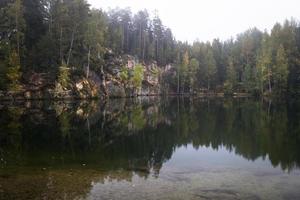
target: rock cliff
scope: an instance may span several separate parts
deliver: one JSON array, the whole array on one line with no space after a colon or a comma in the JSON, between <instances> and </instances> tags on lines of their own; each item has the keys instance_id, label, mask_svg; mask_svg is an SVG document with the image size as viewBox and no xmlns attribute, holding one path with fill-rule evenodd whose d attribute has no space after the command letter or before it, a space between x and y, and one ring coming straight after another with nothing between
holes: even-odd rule
<instances>
[{"instance_id":1,"label":"rock cliff","mask_svg":"<svg viewBox=\"0 0 300 200\"><path fill-rule=\"evenodd\" d=\"M88 69L85 66L80 74L71 68L66 68L70 72L67 83L61 83L55 76L45 73L41 73L31 72L24 75L20 91L0 91L0 100L24 100L47 99L80 99L103 98L111 97L115 98L120 97L145 96L152 95L160 95L160 83L159 78L162 70L157 66L156 62L141 63L134 57L130 55L115 56L112 51L108 51L105 55L105 63L98 70ZM141 70L137 73L136 66L139 66Z\"/></svg>"}]
</instances>

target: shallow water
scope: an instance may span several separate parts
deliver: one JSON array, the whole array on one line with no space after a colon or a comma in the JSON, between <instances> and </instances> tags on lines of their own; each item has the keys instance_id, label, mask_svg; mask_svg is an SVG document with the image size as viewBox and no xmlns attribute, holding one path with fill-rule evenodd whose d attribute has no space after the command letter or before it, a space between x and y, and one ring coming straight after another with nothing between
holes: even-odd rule
<instances>
[{"instance_id":1,"label":"shallow water","mask_svg":"<svg viewBox=\"0 0 300 200\"><path fill-rule=\"evenodd\" d=\"M47 102L0 103L0 199L300 199L300 103L295 100L284 102L259 101L246 99L196 99L170 98L166 99L150 98L140 99L116 99L107 101Z\"/></svg>"}]
</instances>

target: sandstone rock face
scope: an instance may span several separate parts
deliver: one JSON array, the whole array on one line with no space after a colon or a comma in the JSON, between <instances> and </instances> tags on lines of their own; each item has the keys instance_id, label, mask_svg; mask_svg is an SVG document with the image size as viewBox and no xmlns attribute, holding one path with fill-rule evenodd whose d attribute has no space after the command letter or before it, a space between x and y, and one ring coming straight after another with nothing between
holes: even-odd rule
<instances>
[{"instance_id":1,"label":"sandstone rock face","mask_svg":"<svg viewBox=\"0 0 300 200\"><path fill-rule=\"evenodd\" d=\"M62 87L62 85L61 84L56 82L55 87L55 88L52 92L51 90L50 96L51 94L52 98L57 99L70 99L74 98L73 92L67 88Z\"/></svg>"},{"instance_id":2,"label":"sandstone rock face","mask_svg":"<svg viewBox=\"0 0 300 200\"><path fill-rule=\"evenodd\" d=\"M92 81L85 78L83 78L79 80L74 84L74 89L76 97L82 99L91 98L95 98L100 97L101 93L100 92L100 87L92 82Z\"/></svg>"},{"instance_id":3,"label":"sandstone rock face","mask_svg":"<svg viewBox=\"0 0 300 200\"><path fill-rule=\"evenodd\" d=\"M83 73L76 73L71 71L70 80L65 84L58 83L55 74L30 72L24 75L23 78L22 91L15 93L4 91L0 92L0 100L4 100L8 101L22 99L26 100L43 99L85 99L105 97L126 97L143 96L160 95L160 75L164 72L157 65L155 61L147 63L139 63L137 59L133 56L127 55L119 56L114 54L111 50L107 50L107 52L104 56L104 62L94 70L88 68L88 74L86 66L83 69ZM142 76L142 84L138 87L134 87L134 81L136 81L136 77L134 77L134 72L135 68L138 63L143 67ZM124 68L128 73L128 77L124 79Z\"/></svg>"},{"instance_id":4,"label":"sandstone rock face","mask_svg":"<svg viewBox=\"0 0 300 200\"><path fill-rule=\"evenodd\" d=\"M155 85L157 84L153 85L148 83L149 82L144 82L143 80L142 90L141 88L141 94L139 95L146 96L152 96L159 95L160 93L160 88L159 84Z\"/></svg>"},{"instance_id":5,"label":"sandstone rock face","mask_svg":"<svg viewBox=\"0 0 300 200\"><path fill-rule=\"evenodd\" d=\"M112 81L108 81L106 84L106 85L108 92L109 97L126 97L125 91L124 87L117 82Z\"/></svg>"}]
</instances>

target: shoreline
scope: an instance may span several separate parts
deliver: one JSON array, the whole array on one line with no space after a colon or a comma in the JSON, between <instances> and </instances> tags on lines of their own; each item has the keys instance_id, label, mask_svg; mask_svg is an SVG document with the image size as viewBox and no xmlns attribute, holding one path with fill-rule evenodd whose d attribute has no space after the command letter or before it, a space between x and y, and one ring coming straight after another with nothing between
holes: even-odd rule
<instances>
[{"instance_id":1,"label":"shoreline","mask_svg":"<svg viewBox=\"0 0 300 200\"><path fill-rule=\"evenodd\" d=\"M179 93L158 94L150 94L134 95L118 96L112 95L114 96L110 96L88 97L83 98L81 97L75 96L57 97L46 97L46 95L41 97L33 98L32 97L28 98L25 97L21 95L16 94L15 96L10 94L9 96L0 96L0 102L5 102L26 101L58 101L89 100L96 100L117 99L124 98L126 99L144 97L183 97L204 98L224 98L228 97L237 98L247 98L256 97L248 93L235 93L231 95L227 95L224 93L220 92L218 93L198 93L194 94L184 93L177 94Z\"/></svg>"}]
</instances>

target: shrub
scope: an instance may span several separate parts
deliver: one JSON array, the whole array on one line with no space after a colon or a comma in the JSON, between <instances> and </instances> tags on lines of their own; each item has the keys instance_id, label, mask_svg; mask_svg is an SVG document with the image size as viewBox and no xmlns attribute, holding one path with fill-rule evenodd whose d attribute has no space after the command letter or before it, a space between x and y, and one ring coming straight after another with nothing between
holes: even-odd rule
<instances>
[{"instance_id":1,"label":"shrub","mask_svg":"<svg viewBox=\"0 0 300 200\"><path fill-rule=\"evenodd\" d=\"M67 87L69 82L70 82L70 68L68 68L66 64L62 64L59 68L58 81L62 86L62 87L66 88Z\"/></svg>"}]
</instances>

